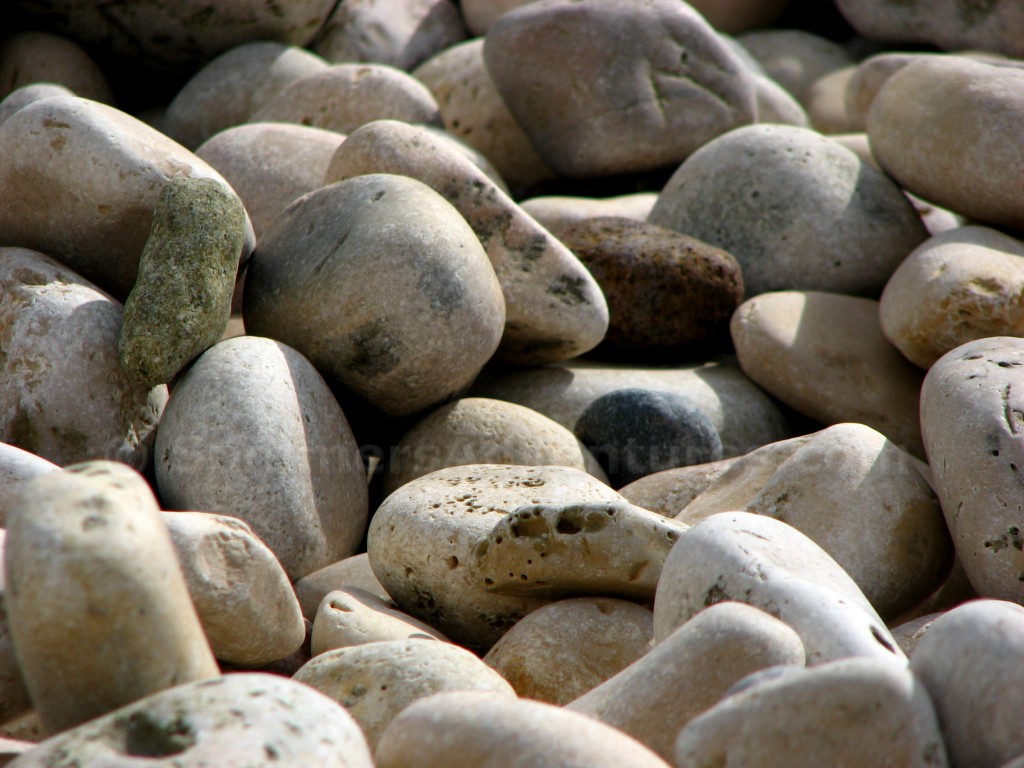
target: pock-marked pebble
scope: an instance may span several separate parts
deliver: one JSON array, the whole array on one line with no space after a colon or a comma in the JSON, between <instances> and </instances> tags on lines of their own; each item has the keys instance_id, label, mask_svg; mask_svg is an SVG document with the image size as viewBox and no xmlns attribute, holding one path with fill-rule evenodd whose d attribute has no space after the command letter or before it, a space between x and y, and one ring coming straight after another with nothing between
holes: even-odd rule
<instances>
[{"instance_id":1,"label":"pock-marked pebble","mask_svg":"<svg viewBox=\"0 0 1024 768\"><path fill-rule=\"evenodd\" d=\"M676 734L693 718L716 704L736 682L756 671L782 665L804 666L805 657L803 645L798 635L786 624L762 611L741 603L725 602L709 606L666 637L652 650L612 677L567 706L569 710L587 715L627 733L666 759L671 761Z\"/></svg>"},{"instance_id":2,"label":"pock-marked pebble","mask_svg":"<svg viewBox=\"0 0 1024 768\"><path fill-rule=\"evenodd\" d=\"M314 658L297 672L294 679L312 687L342 704L359 724L372 748L376 749L381 743L381 735L396 716L416 701L444 691L480 691L492 696L515 699L516 693L504 679L469 651L449 643L418 639L374 642L330 651Z\"/></svg>"},{"instance_id":3,"label":"pock-marked pebble","mask_svg":"<svg viewBox=\"0 0 1024 768\"><path fill-rule=\"evenodd\" d=\"M5 599L11 635L32 700L49 732L67 729L148 695L182 683L218 675L218 670L192 603L170 537L146 480L125 465L107 462L91 462L37 477L23 485L18 499L8 511Z\"/></svg>"},{"instance_id":4,"label":"pock-marked pebble","mask_svg":"<svg viewBox=\"0 0 1024 768\"><path fill-rule=\"evenodd\" d=\"M329 592L320 603L314 619L311 640L311 653L315 657L332 650L383 641L421 639L447 641L446 637L435 629L395 609L387 602L357 587L346 587Z\"/></svg>"}]
</instances>

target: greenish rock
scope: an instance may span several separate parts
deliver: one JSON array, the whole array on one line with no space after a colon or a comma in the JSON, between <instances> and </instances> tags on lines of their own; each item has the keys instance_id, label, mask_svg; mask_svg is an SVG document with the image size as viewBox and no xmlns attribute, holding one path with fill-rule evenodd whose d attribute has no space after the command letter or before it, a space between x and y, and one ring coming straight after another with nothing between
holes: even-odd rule
<instances>
[{"instance_id":1,"label":"greenish rock","mask_svg":"<svg viewBox=\"0 0 1024 768\"><path fill-rule=\"evenodd\" d=\"M119 360L130 377L151 386L168 382L192 360L219 340L230 316L231 299L245 236L246 211L239 198L221 183L205 178L177 177L167 181L155 210L152 228L141 257L138 278L125 304L124 319L119 341Z\"/></svg>"}]
</instances>

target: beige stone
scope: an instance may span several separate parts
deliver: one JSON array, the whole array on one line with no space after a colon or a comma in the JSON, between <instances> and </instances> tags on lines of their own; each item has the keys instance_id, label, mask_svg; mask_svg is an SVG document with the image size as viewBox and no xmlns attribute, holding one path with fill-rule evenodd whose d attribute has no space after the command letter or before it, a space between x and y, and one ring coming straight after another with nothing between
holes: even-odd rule
<instances>
[{"instance_id":1,"label":"beige stone","mask_svg":"<svg viewBox=\"0 0 1024 768\"><path fill-rule=\"evenodd\" d=\"M919 59L923 54L884 52L869 57L858 64L853 74L846 83L845 94L846 112L855 126L855 131L865 131L868 112L879 90L891 76L909 64Z\"/></svg>"},{"instance_id":2,"label":"beige stone","mask_svg":"<svg viewBox=\"0 0 1024 768\"><path fill-rule=\"evenodd\" d=\"M793 125L800 127L811 127L811 119L801 103L788 91L773 79L765 75L755 74L753 78L756 92L758 123L775 123Z\"/></svg>"},{"instance_id":3,"label":"beige stone","mask_svg":"<svg viewBox=\"0 0 1024 768\"><path fill-rule=\"evenodd\" d=\"M693 718L717 703L735 683L755 671L782 665L804 666L804 650L801 640L789 626L757 609L740 603L724 602L706 608L662 640L654 649L608 680L568 705L568 709L595 718L632 736L667 760L671 760L676 734Z\"/></svg>"},{"instance_id":4,"label":"beige stone","mask_svg":"<svg viewBox=\"0 0 1024 768\"><path fill-rule=\"evenodd\" d=\"M603 481L608 480L596 460L571 432L550 419L528 408L503 401L484 398L463 398L451 404L440 407L407 431L391 454L385 467L384 492L390 493L411 480L442 468L467 464L546 465L568 466L585 471Z\"/></svg>"},{"instance_id":5,"label":"beige stone","mask_svg":"<svg viewBox=\"0 0 1024 768\"><path fill-rule=\"evenodd\" d=\"M925 615L907 622L896 625L891 630L893 636L900 648L907 657L911 658L917 646L939 617L944 616L944 611Z\"/></svg>"},{"instance_id":6,"label":"beige stone","mask_svg":"<svg viewBox=\"0 0 1024 768\"><path fill-rule=\"evenodd\" d=\"M23 86L35 83L59 84L81 97L109 104L113 103L113 93L105 75L93 59L84 49L71 39L44 32L31 31L12 34L0 41L0 99Z\"/></svg>"},{"instance_id":7,"label":"beige stone","mask_svg":"<svg viewBox=\"0 0 1024 768\"><path fill-rule=\"evenodd\" d=\"M537 609L523 618L496 643L483 659L509 682L519 696L563 706L589 691L649 652L653 646L653 616L649 609L627 601L601 597L585 597L558 601Z\"/></svg>"},{"instance_id":8,"label":"beige stone","mask_svg":"<svg viewBox=\"0 0 1024 768\"><path fill-rule=\"evenodd\" d=\"M814 291L782 291L752 298L738 308L730 325L740 364L748 376L784 403L824 424L848 422L867 424L916 456L923 456L918 415L918 397L922 375L883 337L878 318L878 302L869 299Z\"/></svg>"},{"instance_id":9,"label":"beige stone","mask_svg":"<svg viewBox=\"0 0 1024 768\"><path fill-rule=\"evenodd\" d=\"M740 34L736 39L748 50L764 69L765 73L802 102L811 84L828 73L849 66L852 62L850 56L841 45L828 39L804 30L790 29L765 29Z\"/></svg>"},{"instance_id":10,"label":"beige stone","mask_svg":"<svg viewBox=\"0 0 1024 768\"><path fill-rule=\"evenodd\" d=\"M63 86L50 83L35 83L22 86L12 92L0 101L0 123L22 108L36 101L55 96L74 96L73 92Z\"/></svg>"},{"instance_id":11,"label":"beige stone","mask_svg":"<svg viewBox=\"0 0 1024 768\"><path fill-rule=\"evenodd\" d=\"M771 26L783 12L788 4L788 0L694 0L690 4L703 15L718 31L735 34L749 30Z\"/></svg>"},{"instance_id":12,"label":"beige stone","mask_svg":"<svg viewBox=\"0 0 1024 768\"><path fill-rule=\"evenodd\" d=\"M734 457L713 462L670 469L648 475L619 489L618 492L632 504L668 517L676 517L690 502L704 491L727 469L741 457Z\"/></svg>"},{"instance_id":13,"label":"beige stone","mask_svg":"<svg viewBox=\"0 0 1024 768\"><path fill-rule=\"evenodd\" d=\"M417 639L375 642L331 651L316 657L297 672L294 679L312 687L342 704L361 727L371 747L376 749L381 741L381 735L396 716L416 701L444 691L480 691L492 696L515 699L516 694L506 681L470 652L449 643Z\"/></svg>"},{"instance_id":14,"label":"beige stone","mask_svg":"<svg viewBox=\"0 0 1024 768\"><path fill-rule=\"evenodd\" d=\"M383 641L396 641L410 639L435 639L446 642L446 637L430 626L392 608L390 604L356 587L347 587L329 592L322 600L314 619L311 642L311 652L314 657L332 650Z\"/></svg>"},{"instance_id":15,"label":"beige stone","mask_svg":"<svg viewBox=\"0 0 1024 768\"><path fill-rule=\"evenodd\" d=\"M50 732L67 729L148 695L185 682L216 676L219 672L193 606L167 529L160 516L157 502L143 478L125 465L108 462L91 462L35 478L23 486L18 499L8 511L5 597L11 635L32 700Z\"/></svg>"},{"instance_id":16,"label":"beige stone","mask_svg":"<svg viewBox=\"0 0 1024 768\"><path fill-rule=\"evenodd\" d=\"M849 133L863 128L865 123L849 113L846 98L848 86L857 70L855 66L851 65L828 73L819 78L808 86L804 99L811 126L816 130L824 134Z\"/></svg>"},{"instance_id":17,"label":"beige stone","mask_svg":"<svg viewBox=\"0 0 1024 768\"><path fill-rule=\"evenodd\" d=\"M565 196L543 196L531 198L521 202L519 206L545 228L557 235L561 229L586 219L604 216L612 216L645 221L657 199L657 193L649 192L639 192L605 198L596 198Z\"/></svg>"},{"instance_id":18,"label":"beige stone","mask_svg":"<svg viewBox=\"0 0 1024 768\"><path fill-rule=\"evenodd\" d=\"M460 7L468 29L472 36L483 37L494 23L503 15L537 0L460 0Z\"/></svg>"},{"instance_id":19,"label":"beige stone","mask_svg":"<svg viewBox=\"0 0 1024 768\"><path fill-rule=\"evenodd\" d=\"M39 475L59 470L60 467L30 452L6 443L0 443L0 528L5 528L7 511L16 498L21 484ZM2 555L2 547L0 547L0 555Z\"/></svg>"},{"instance_id":20,"label":"beige stone","mask_svg":"<svg viewBox=\"0 0 1024 768\"><path fill-rule=\"evenodd\" d=\"M348 587L355 587L365 591L392 606L391 598L375 576L370 566L367 553L363 552L325 566L301 578L294 583L294 588L305 618L312 622L324 597L330 592Z\"/></svg>"}]
</instances>

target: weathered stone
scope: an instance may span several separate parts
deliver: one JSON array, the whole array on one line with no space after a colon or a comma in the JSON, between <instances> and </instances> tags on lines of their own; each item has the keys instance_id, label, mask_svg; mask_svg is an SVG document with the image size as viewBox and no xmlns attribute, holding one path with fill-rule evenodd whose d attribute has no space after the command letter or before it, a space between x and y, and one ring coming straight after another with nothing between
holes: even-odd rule
<instances>
[{"instance_id":1,"label":"weathered stone","mask_svg":"<svg viewBox=\"0 0 1024 768\"><path fill-rule=\"evenodd\" d=\"M563 705L577 698L614 675L650 651L653 646L653 617L650 610L627 601L600 597L585 597L558 601L534 610L518 622L492 647L483 660L501 674L521 697Z\"/></svg>"},{"instance_id":2,"label":"weathered stone","mask_svg":"<svg viewBox=\"0 0 1024 768\"><path fill-rule=\"evenodd\" d=\"M294 583L294 588L305 618L312 622L324 597L330 592L348 587L356 587L376 597L389 605L393 605L391 598L375 576L370 566L367 553L363 552L333 563L306 575Z\"/></svg>"},{"instance_id":3,"label":"weathered stone","mask_svg":"<svg viewBox=\"0 0 1024 768\"><path fill-rule=\"evenodd\" d=\"M432 627L392 608L388 603L356 587L347 587L329 592L322 600L314 619L311 642L311 653L315 657L332 650L383 641L398 641L410 639L432 639L447 641L445 636Z\"/></svg>"},{"instance_id":4,"label":"weathered stone","mask_svg":"<svg viewBox=\"0 0 1024 768\"><path fill-rule=\"evenodd\" d=\"M81 97L109 104L113 103L113 94L105 76L97 64L85 50L71 39L43 32L32 31L12 34L0 41L0 100L18 88L35 83L57 84L64 87Z\"/></svg>"},{"instance_id":5,"label":"weathered stone","mask_svg":"<svg viewBox=\"0 0 1024 768\"><path fill-rule=\"evenodd\" d=\"M171 686L219 674L193 606L168 531L159 514L157 503L144 479L124 464L92 462L35 478L23 485L17 500L8 511L5 599L11 635L34 706L51 732L69 728Z\"/></svg>"},{"instance_id":6,"label":"weathered stone","mask_svg":"<svg viewBox=\"0 0 1024 768\"><path fill-rule=\"evenodd\" d=\"M210 511L241 518L268 545L293 580L355 552L365 531L368 499L363 466L354 438L342 412L323 379L306 359L289 347L265 338L243 336L219 343L202 355L178 382L161 423L156 446L156 476L161 497L169 509Z\"/></svg>"},{"instance_id":7,"label":"weathered stone","mask_svg":"<svg viewBox=\"0 0 1024 768\"><path fill-rule=\"evenodd\" d=\"M614 217L645 221L657 199L657 192L640 192L605 198L598 198L563 196L544 196L531 198L521 202L519 206L545 228L557 235L564 228L590 218L605 217Z\"/></svg>"},{"instance_id":8,"label":"weathered stone","mask_svg":"<svg viewBox=\"0 0 1024 768\"><path fill-rule=\"evenodd\" d=\"M348 388L390 415L409 415L443 402L470 384L498 346L505 319L505 306L498 281L476 236L458 212L436 192L412 178L375 173L324 187L299 199L286 209L263 237L248 269L245 290L244 315L247 332L282 340L307 356L326 377Z\"/></svg>"},{"instance_id":9,"label":"weathered stone","mask_svg":"<svg viewBox=\"0 0 1024 768\"><path fill-rule=\"evenodd\" d=\"M825 425L846 422L867 424L915 455L923 456L918 415L918 397L922 379L921 372L904 359L882 334L878 318L878 303L869 299L811 291L786 291L759 296L742 304L731 321L732 334L740 364L747 375L782 402Z\"/></svg>"},{"instance_id":10,"label":"weathered stone","mask_svg":"<svg viewBox=\"0 0 1024 768\"><path fill-rule=\"evenodd\" d=\"M382 744L381 735L397 715L417 700L445 691L478 691L503 698L516 699L515 692L504 679L467 650L448 643L413 639L369 643L330 651L315 658L297 672L294 679L314 688L342 704L361 727L371 747L375 749Z\"/></svg>"},{"instance_id":11,"label":"weathered stone","mask_svg":"<svg viewBox=\"0 0 1024 768\"><path fill-rule=\"evenodd\" d=\"M505 103L536 146L543 160L559 174L572 177L600 176L643 171L676 164L708 140L735 127L755 121L755 92L748 68L695 9L671 0L646 0L625 6L615 0L549 0L527 5L501 18L487 33L484 53L487 67Z\"/></svg>"},{"instance_id":12,"label":"weathered stone","mask_svg":"<svg viewBox=\"0 0 1024 768\"><path fill-rule=\"evenodd\" d=\"M774 290L823 290L843 293L877 295L903 258L928 236L923 223L897 185L852 152L810 129L779 125L756 125L734 130L704 145L681 165L664 188L648 220L728 251L740 263L747 297Z\"/></svg>"},{"instance_id":13,"label":"weathered stone","mask_svg":"<svg viewBox=\"0 0 1024 768\"><path fill-rule=\"evenodd\" d=\"M362 127L347 138L331 160L324 181L328 184L367 174L398 174L418 179L447 200L470 225L489 257L505 297L506 319L499 355L506 361L524 365L557 362L585 352L598 344L608 328L608 308L597 282L565 246L522 211L481 172L443 142L424 129L394 121L378 121Z\"/></svg>"},{"instance_id":14,"label":"weathered stone","mask_svg":"<svg viewBox=\"0 0 1024 768\"><path fill-rule=\"evenodd\" d=\"M764 29L740 34L737 39L753 56L771 79L778 83L802 103L811 84L828 73L853 64L849 55L841 45L831 40L804 30L792 29Z\"/></svg>"},{"instance_id":15,"label":"weathered stone","mask_svg":"<svg viewBox=\"0 0 1024 768\"><path fill-rule=\"evenodd\" d=\"M569 710L582 713L621 730L644 744L667 760L671 760L676 734L693 718L714 705L737 682L755 671L780 665L803 666L805 658L801 640L789 626L761 611L740 603L727 602L713 605L702 611L662 640L654 649L608 680L568 705Z\"/></svg>"},{"instance_id":16,"label":"weathered stone","mask_svg":"<svg viewBox=\"0 0 1024 768\"><path fill-rule=\"evenodd\" d=\"M695 498L705 490L727 469L741 457L734 457L713 462L677 468L654 473L618 489L619 493L631 503L667 517L675 517Z\"/></svg>"},{"instance_id":17,"label":"weathered stone","mask_svg":"<svg viewBox=\"0 0 1024 768\"><path fill-rule=\"evenodd\" d=\"M113 458L141 469L149 462L157 423L168 397L166 386L150 388L130 380L117 361L117 340L124 312L117 302L65 266L37 252L19 248L0 248L0 327L4 330L0 345L4 364L0 368L0 435L4 441L61 465L99 458Z\"/></svg>"}]
</instances>

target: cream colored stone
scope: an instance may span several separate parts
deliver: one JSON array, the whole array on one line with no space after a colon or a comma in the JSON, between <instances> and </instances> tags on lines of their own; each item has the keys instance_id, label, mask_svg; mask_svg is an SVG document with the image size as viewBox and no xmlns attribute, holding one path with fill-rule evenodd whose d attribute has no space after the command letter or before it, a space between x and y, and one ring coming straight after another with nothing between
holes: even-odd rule
<instances>
[{"instance_id":1,"label":"cream colored stone","mask_svg":"<svg viewBox=\"0 0 1024 768\"><path fill-rule=\"evenodd\" d=\"M324 597L330 592L348 587L355 587L365 591L392 606L391 598L375 576L370 566L367 553L363 552L325 566L301 578L294 583L294 588L305 618L312 622Z\"/></svg>"},{"instance_id":2,"label":"cream colored stone","mask_svg":"<svg viewBox=\"0 0 1024 768\"><path fill-rule=\"evenodd\" d=\"M0 443L0 528L6 527L7 509L16 499L21 483L40 475L59 470L60 467L30 452L6 443Z\"/></svg>"},{"instance_id":3,"label":"cream colored stone","mask_svg":"<svg viewBox=\"0 0 1024 768\"><path fill-rule=\"evenodd\" d=\"M113 93L105 75L95 61L84 49L71 39L44 32L30 31L14 33L0 41L0 100L22 86L38 83L56 84L67 88L77 96L109 104L113 103Z\"/></svg>"},{"instance_id":4,"label":"cream colored stone","mask_svg":"<svg viewBox=\"0 0 1024 768\"><path fill-rule=\"evenodd\" d=\"M531 198L521 202L519 206L544 227L557 235L560 230L585 219L610 216L645 221L657 199L657 193L649 192L640 192L606 198L597 198L562 196L544 196Z\"/></svg>"},{"instance_id":5,"label":"cream colored stone","mask_svg":"<svg viewBox=\"0 0 1024 768\"><path fill-rule=\"evenodd\" d=\"M896 625L891 630L893 636L900 648L907 657L911 658L917 646L934 624L937 619L944 615L944 611L925 615L907 622Z\"/></svg>"},{"instance_id":6,"label":"cream colored stone","mask_svg":"<svg viewBox=\"0 0 1024 768\"><path fill-rule=\"evenodd\" d=\"M925 54L886 52L871 56L858 64L852 76L846 83L845 94L846 113L854 124L856 131L865 131L867 122L867 116L876 95L883 85L892 75Z\"/></svg>"},{"instance_id":7,"label":"cream colored stone","mask_svg":"<svg viewBox=\"0 0 1024 768\"><path fill-rule=\"evenodd\" d=\"M811 126L816 130L824 134L841 134L863 129L865 123L849 113L846 100L847 87L857 70L855 66L851 65L828 73L819 78L808 86L804 99Z\"/></svg>"},{"instance_id":8,"label":"cream colored stone","mask_svg":"<svg viewBox=\"0 0 1024 768\"><path fill-rule=\"evenodd\" d=\"M50 732L67 729L148 695L185 682L216 676L219 672L193 606L168 531L159 514L157 502L143 478L123 464L92 462L40 476L26 483L8 514L6 561L6 602L10 631L32 701Z\"/></svg>"},{"instance_id":9,"label":"cream colored stone","mask_svg":"<svg viewBox=\"0 0 1024 768\"><path fill-rule=\"evenodd\" d=\"M36 101L55 96L74 96L73 92L63 86L49 83L36 83L23 86L13 91L0 102L0 123L22 108Z\"/></svg>"},{"instance_id":10,"label":"cream colored stone","mask_svg":"<svg viewBox=\"0 0 1024 768\"><path fill-rule=\"evenodd\" d=\"M433 639L448 641L445 636L432 627L392 608L390 604L356 587L347 587L329 592L322 600L314 619L311 642L311 652L314 657L332 650L382 641L394 641L410 639Z\"/></svg>"},{"instance_id":11,"label":"cream colored stone","mask_svg":"<svg viewBox=\"0 0 1024 768\"><path fill-rule=\"evenodd\" d=\"M733 457L718 461L666 470L645 476L619 489L618 492L632 504L668 517L674 518L695 498L699 495L740 457Z\"/></svg>"}]
</instances>

